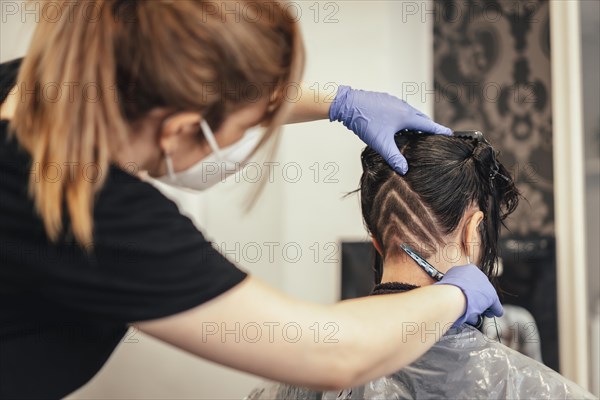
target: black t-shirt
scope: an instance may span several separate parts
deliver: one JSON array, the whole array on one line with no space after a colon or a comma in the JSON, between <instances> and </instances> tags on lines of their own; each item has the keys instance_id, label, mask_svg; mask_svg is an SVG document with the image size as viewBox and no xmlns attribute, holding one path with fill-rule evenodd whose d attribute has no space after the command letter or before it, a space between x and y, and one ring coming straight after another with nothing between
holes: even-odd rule
<instances>
[{"instance_id":1,"label":"black t-shirt","mask_svg":"<svg viewBox=\"0 0 600 400\"><path fill-rule=\"evenodd\" d=\"M30 157L8 133L8 121L0 121L0 398L54 398L63 397L81 386L97 373L125 334L128 323L167 316L199 305L228 290L242 281L248 275L233 265L211 246L188 218L180 214L176 205L151 185L140 180L115 166L111 166L104 186L97 195L94 211L94 252L83 251L70 237L68 220L63 238L56 243L50 243L27 190L30 173L44 173L33 169ZM0 102L5 99L9 89L14 85L20 61L0 64Z\"/></svg>"}]
</instances>

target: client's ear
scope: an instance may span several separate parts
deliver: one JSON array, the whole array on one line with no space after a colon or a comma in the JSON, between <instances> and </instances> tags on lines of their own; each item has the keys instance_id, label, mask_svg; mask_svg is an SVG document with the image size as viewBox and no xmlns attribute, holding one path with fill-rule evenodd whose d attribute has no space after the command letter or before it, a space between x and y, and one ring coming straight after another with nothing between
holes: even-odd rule
<instances>
[{"instance_id":1,"label":"client's ear","mask_svg":"<svg viewBox=\"0 0 600 400\"><path fill-rule=\"evenodd\" d=\"M466 253L469 257L474 264L479 260L481 252L481 239L478 227L482 221L484 216L482 211L478 210L471 215L466 222L465 227L465 233L464 244Z\"/></svg>"},{"instance_id":2,"label":"client's ear","mask_svg":"<svg viewBox=\"0 0 600 400\"><path fill-rule=\"evenodd\" d=\"M379 254L383 257L383 255L382 250L380 245L377 241L375 237L371 236L371 239L374 246Z\"/></svg>"}]
</instances>

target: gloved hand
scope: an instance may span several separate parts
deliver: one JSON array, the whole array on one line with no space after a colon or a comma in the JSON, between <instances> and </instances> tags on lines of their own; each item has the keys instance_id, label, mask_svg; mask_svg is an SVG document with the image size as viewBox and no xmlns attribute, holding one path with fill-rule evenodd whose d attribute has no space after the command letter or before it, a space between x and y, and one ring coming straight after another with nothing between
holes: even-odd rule
<instances>
[{"instance_id":1,"label":"gloved hand","mask_svg":"<svg viewBox=\"0 0 600 400\"><path fill-rule=\"evenodd\" d=\"M485 274L476 266L472 264L461 266L456 266L447 271L442 279L434 284L448 284L456 286L461 289L465 295L467 302L465 313L455 322L454 327L458 326L466 322L472 325L477 325L480 314L488 317L497 316L499 317L503 315L503 308L500 302L496 291Z\"/></svg>"},{"instance_id":2,"label":"gloved hand","mask_svg":"<svg viewBox=\"0 0 600 400\"><path fill-rule=\"evenodd\" d=\"M347 86L340 86L329 111L329 121L340 121L349 129L353 131L360 139L379 153L397 173L404 174L408 171L407 161L397 148L394 139L395 134L402 129L409 129L438 134L451 135L452 131L448 128L438 124L403 100L385 93L381 93L358 90L354 90Z\"/></svg>"}]
</instances>

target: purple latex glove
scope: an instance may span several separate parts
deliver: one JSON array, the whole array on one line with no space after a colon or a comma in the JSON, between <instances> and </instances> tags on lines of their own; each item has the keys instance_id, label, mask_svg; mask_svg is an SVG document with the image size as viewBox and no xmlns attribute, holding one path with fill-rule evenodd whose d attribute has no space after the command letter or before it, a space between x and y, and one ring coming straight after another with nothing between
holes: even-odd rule
<instances>
[{"instance_id":1,"label":"purple latex glove","mask_svg":"<svg viewBox=\"0 0 600 400\"><path fill-rule=\"evenodd\" d=\"M496 291L485 274L476 266L472 264L461 266L456 266L447 271L442 279L434 284L448 284L456 286L461 289L465 296L467 301L465 313L457 320L453 326L458 326L466 322L472 325L477 325L480 314L489 317L495 316L499 317L503 315L503 308L500 302Z\"/></svg>"},{"instance_id":2,"label":"purple latex glove","mask_svg":"<svg viewBox=\"0 0 600 400\"><path fill-rule=\"evenodd\" d=\"M409 129L438 134L451 135L452 131L448 128L438 124L403 100L385 93L371 92L353 89L348 86L340 86L329 111L329 121L338 121L351 130L364 142L378 152L397 173L404 174L408 171L407 161L397 148L394 139L395 134L402 129Z\"/></svg>"}]
</instances>

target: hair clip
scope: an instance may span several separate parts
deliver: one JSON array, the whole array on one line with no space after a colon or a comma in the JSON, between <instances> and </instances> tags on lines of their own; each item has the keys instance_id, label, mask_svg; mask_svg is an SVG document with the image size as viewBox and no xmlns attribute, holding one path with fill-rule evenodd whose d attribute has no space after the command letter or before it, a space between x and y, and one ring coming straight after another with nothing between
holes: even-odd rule
<instances>
[{"instance_id":1,"label":"hair clip","mask_svg":"<svg viewBox=\"0 0 600 400\"><path fill-rule=\"evenodd\" d=\"M452 136L461 138L470 139L483 142L488 143L488 142L485 138L482 132L477 130L470 130L466 131L453 131L453 132Z\"/></svg>"},{"instance_id":2,"label":"hair clip","mask_svg":"<svg viewBox=\"0 0 600 400\"><path fill-rule=\"evenodd\" d=\"M406 136L429 135L431 134L423 131L408 129L404 129L402 130L401 130L396 133L397 135Z\"/></svg>"}]
</instances>

